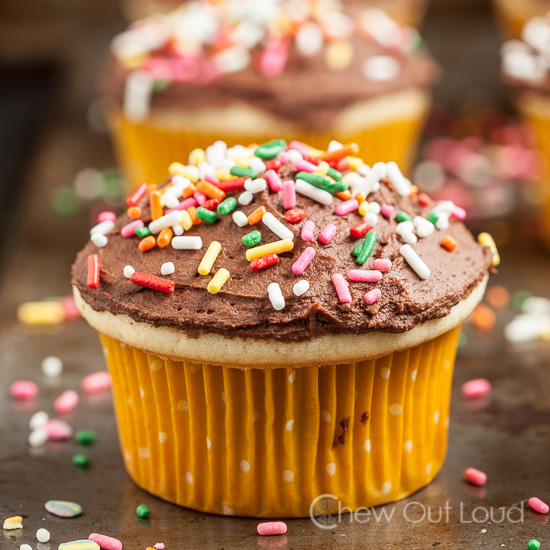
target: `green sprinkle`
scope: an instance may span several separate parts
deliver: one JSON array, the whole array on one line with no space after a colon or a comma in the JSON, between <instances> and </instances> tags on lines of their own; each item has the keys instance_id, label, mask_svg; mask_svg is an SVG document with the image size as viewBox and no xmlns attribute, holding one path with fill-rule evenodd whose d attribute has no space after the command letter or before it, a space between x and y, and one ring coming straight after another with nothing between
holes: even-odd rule
<instances>
[{"instance_id":1,"label":"green sprinkle","mask_svg":"<svg viewBox=\"0 0 550 550\"><path fill-rule=\"evenodd\" d=\"M86 446L94 445L96 438L96 432L89 430L78 430L75 434L75 438L78 444Z\"/></svg>"},{"instance_id":2,"label":"green sprinkle","mask_svg":"<svg viewBox=\"0 0 550 550\"><path fill-rule=\"evenodd\" d=\"M367 235L362 248L357 258L356 257L356 262L360 265L364 265L366 261L371 254L374 248L377 238L377 233L374 231L370 231Z\"/></svg>"},{"instance_id":3,"label":"green sprinkle","mask_svg":"<svg viewBox=\"0 0 550 550\"><path fill-rule=\"evenodd\" d=\"M352 256L356 258L358 257L360 253L362 248L366 241L366 239L363 239L365 240L360 241L354 248L352 252Z\"/></svg>"},{"instance_id":4,"label":"green sprinkle","mask_svg":"<svg viewBox=\"0 0 550 550\"><path fill-rule=\"evenodd\" d=\"M528 550L539 550L541 546L541 544L538 540L534 539L533 539L529 541L527 546Z\"/></svg>"},{"instance_id":5,"label":"green sprinkle","mask_svg":"<svg viewBox=\"0 0 550 550\"><path fill-rule=\"evenodd\" d=\"M437 213L433 212L429 214L427 219L433 224L435 225L439 219L439 215Z\"/></svg>"},{"instance_id":6,"label":"green sprinkle","mask_svg":"<svg viewBox=\"0 0 550 550\"><path fill-rule=\"evenodd\" d=\"M150 236L151 234L150 230L146 227L137 227L135 230L135 235L139 237L140 238L144 238Z\"/></svg>"},{"instance_id":7,"label":"green sprinkle","mask_svg":"<svg viewBox=\"0 0 550 550\"><path fill-rule=\"evenodd\" d=\"M247 247L251 247L255 246L261 242L261 234L259 231L255 230L247 234L242 237L242 241Z\"/></svg>"},{"instance_id":8,"label":"green sprinkle","mask_svg":"<svg viewBox=\"0 0 550 550\"><path fill-rule=\"evenodd\" d=\"M255 171L249 168L247 168L239 166L233 166L230 170L230 174L237 177L249 177L255 179L256 175Z\"/></svg>"},{"instance_id":9,"label":"green sprinkle","mask_svg":"<svg viewBox=\"0 0 550 550\"><path fill-rule=\"evenodd\" d=\"M73 456L72 461L74 465L80 468L86 468L89 464L89 460L88 456L82 454L78 454Z\"/></svg>"},{"instance_id":10,"label":"green sprinkle","mask_svg":"<svg viewBox=\"0 0 550 550\"><path fill-rule=\"evenodd\" d=\"M149 516L150 512L150 510L146 505L142 504L136 507L136 514L141 518L145 518Z\"/></svg>"},{"instance_id":11,"label":"green sprinkle","mask_svg":"<svg viewBox=\"0 0 550 550\"><path fill-rule=\"evenodd\" d=\"M327 174L329 176L334 179L334 180L339 181L342 179L342 173L331 167L331 168L328 169Z\"/></svg>"},{"instance_id":12,"label":"green sprinkle","mask_svg":"<svg viewBox=\"0 0 550 550\"><path fill-rule=\"evenodd\" d=\"M321 189L326 190L330 187L332 182L328 176L318 174L314 174L302 171L301 171L296 174L295 179L300 179L309 183Z\"/></svg>"},{"instance_id":13,"label":"green sprinkle","mask_svg":"<svg viewBox=\"0 0 550 550\"><path fill-rule=\"evenodd\" d=\"M519 290L513 294L512 301L514 307L518 310L522 310L524 302L530 297L531 297L531 293L529 291L525 290Z\"/></svg>"},{"instance_id":14,"label":"green sprinkle","mask_svg":"<svg viewBox=\"0 0 550 550\"><path fill-rule=\"evenodd\" d=\"M153 91L155 92L159 92L163 91L169 87L170 85L170 81L155 81L153 85Z\"/></svg>"},{"instance_id":15,"label":"green sprinkle","mask_svg":"<svg viewBox=\"0 0 550 550\"><path fill-rule=\"evenodd\" d=\"M199 206L196 211L196 215L198 218L211 224L215 223L218 217L216 213L203 207Z\"/></svg>"},{"instance_id":16,"label":"green sprinkle","mask_svg":"<svg viewBox=\"0 0 550 550\"><path fill-rule=\"evenodd\" d=\"M217 212L221 215L225 215L230 213L231 212L235 209L237 205L237 201L235 197L229 197L220 203L217 208Z\"/></svg>"},{"instance_id":17,"label":"green sprinkle","mask_svg":"<svg viewBox=\"0 0 550 550\"><path fill-rule=\"evenodd\" d=\"M397 213L396 218L397 222L399 223L407 221L411 221L414 219L409 214L403 211L401 211Z\"/></svg>"},{"instance_id":18,"label":"green sprinkle","mask_svg":"<svg viewBox=\"0 0 550 550\"><path fill-rule=\"evenodd\" d=\"M275 158L280 152L284 151L286 144L285 140L280 139L278 140L273 140L260 145L255 149L254 155L260 158L268 160Z\"/></svg>"},{"instance_id":19,"label":"green sprinkle","mask_svg":"<svg viewBox=\"0 0 550 550\"><path fill-rule=\"evenodd\" d=\"M332 194L338 193L346 190L349 188L349 184L342 180L336 182L331 184L327 191Z\"/></svg>"}]
</instances>

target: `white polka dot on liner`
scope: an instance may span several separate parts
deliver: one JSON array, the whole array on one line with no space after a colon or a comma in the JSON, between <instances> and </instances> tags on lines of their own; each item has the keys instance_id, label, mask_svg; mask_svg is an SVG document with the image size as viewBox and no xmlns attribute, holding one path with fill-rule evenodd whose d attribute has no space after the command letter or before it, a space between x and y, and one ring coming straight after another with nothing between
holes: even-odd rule
<instances>
[{"instance_id":1,"label":"white polka dot on liner","mask_svg":"<svg viewBox=\"0 0 550 550\"><path fill-rule=\"evenodd\" d=\"M296 375L296 371L292 371L292 372L288 377L288 382L292 384L294 382Z\"/></svg>"},{"instance_id":2,"label":"white polka dot on liner","mask_svg":"<svg viewBox=\"0 0 550 550\"><path fill-rule=\"evenodd\" d=\"M207 449L211 449L212 445L212 442L209 437L206 437L206 443Z\"/></svg>"},{"instance_id":3,"label":"white polka dot on liner","mask_svg":"<svg viewBox=\"0 0 550 550\"><path fill-rule=\"evenodd\" d=\"M414 381L416 380L418 371L416 370L418 369L416 369L411 372L411 380Z\"/></svg>"},{"instance_id":4,"label":"white polka dot on liner","mask_svg":"<svg viewBox=\"0 0 550 550\"><path fill-rule=\"evenodd\" d=\"M252 423L254 423L258 420L260 416L260 412L258 410L254 410L253 415L252 413L251 419Z\"/></svg>"},{"instance_id":5,"label":"white polka dot on liner","mask_svg":"<svg viewBox=\"0 0 550 550\"><path fill-rule=\"evenodd\" d=\"M139 449L138 447L138 456L141 458L145 459L149 459L150 457L150 451L148 448L144 447L140 447Z\"/></svg>"},{"instance_id":6,"label":"white polka dot on liner","mask_svg":"<svg viewBox=\"0 0 550 550\"><path fill-rule=\"evenodd\" d=\"M364 449L368 454L371 450L371 442L369 438L368 440L366 440L363 446Z\"/></svg>"},{"instance_id":7,"label":"white polka dot on liner","mask_svg":"<svg viewBox=\"0 0 550 550\"><path fill-rule=\"evenodd\" d=\"M234 512L232 508L225 504L223 505L222 506L222 514L225 515L234 515Z\"/></svg>"},{"instance_id":8,"label":"white polka dot on liner","mask_svg":"<svg viewBox=\"0 0 550 550\"><path fill-rule=\"evenodd\" d=\"M294 424L294 419L291 419L286 422L285 429L287 432L291 432L293 430Z\"/></svg>"},{"instance_id":9,"label":"white polka dot on liner","mask_svg":"<svg viewBox=\"0 0 550 550\"><path fill-rule=\"evenodd\" d=\"M222 392L221 395L221 399L223 403L226 403L226 397L225 392Z\"/></svg>"},{"instance_id":10,"label":"white polka dot on liner","mask_svg":"<svg viewBox=\"0 0 550 550\"><path fill-rule=\"evenodd\" d=\"M434 413L433 420L436 425L439 421L440 417L440 412L436 410Z\"/></svg>"},{"instance_id":11,"label":"white polka dot on liner","mask_svg":"<svg viewBox=\"0 0 550 550\"><path fill-rule=\"evenodd\" d=\"M333 476L336 472L336 464L333 462L326 465L326 471L329 476Z\"/></svg>"},{"instance_id":12,"label":"white polka dot on liner","mask_svg":"<svg viewBox=\"0 0 550 550\"><path fill-rule=\"evenodd\" d=\"M145 392L143 388L139 388L139 390L141 398L144 398L145 394Z\"/></svg>"},{"instance_id":13,"label":"white polka dot on liner","mask_svg":"<svg viewBox=\"0 0 550 550\"><path fill-rule=\"evenodd\" d=\"M164 362L158 359L154 359L149 365L150 370L154 372L161 370L164 366Z\"/></svg>"},{"instance_id":14,"label":"white polka dot on liner","mask_svg":"<svg viewBox=\"0 0 550 550\"><path fill-rule=\"evenodd\" d=\"M240 470L241 468L242 472L247 473L249 472L251 468L250 465L248 461L243 459L240 463Z\"/></svg>"},{"instance_id":15,"label":"white polka dot on liner","mask_svg":"<svg viewBox=\"0 0 550 550\"><path fill-rule=\"evenodd\" d=\"M429 476L431 472L432 468L432 464L430 463L428 463L426 467L426 475L428 475Z\"/></svg>"},{"instance_id":16,"label":"white polka dot on liner","mask_svg":"<svg viewBox=\"0 0 550 550\"><path fill-rule=\"evenodd\" d=\"M401 415L403 411L403 409L402 405L397 403L394 403L390 405L389 410L390 414L395 415Z\"/></svg>"},{"instance_id":17,"label":"white polka dot on liner","mask_svg":"<svg viewBox=\"0 0 550 550\"><path fill-rule=\"evenodd\" d=\"M386 367L382 367L379 372L381 377L385 380L388 380L390 376L390 369Z\"/></svg>"},{"instance_id":18,"label":"white polka dot on liner","mask_svg":"<svg viewBox=\"0 0 550 550\"><path fill-rule=\"evenodd\" d=\"M177 410L182 411L187 411L188 409L188 405L187 401L183 400L180 400L177 405Z\"/></svg>"},{"instance_id":19,"label":"white polka dot on liner","mask_svg":"<svg viewBox=\"0 0 550 550\"><path fill-rule=\"evenodd\" d=\"M391 481L387 481L383 483L381 489L382 494L386 495L390 493L392 489L392 485Z\"/></svg>"},{"instance_id":20,"label":"white polka dot on liner","mask_svg":"<svg viewBox=\"0 0 550 550\"><path fill-rule=\"evenodd\" d=\"M162 444L166 442L167 438L168 437L166 433L161 431L158 434L159 443Z\"/></svg>"},{"instance_id":21,"label":"white polka dot on liner","mask_svg":"<svg viewBox=\"0 0 550 550\"><path fill-rule=\"evenodd\" d=\"M321 413L321 417L322 421L328 424L329 423L331 423L332 417L329 411L325 410L322 410Z\"/></svg>"},{"instance_id":22,"label":"white polka dot on liner","mask_svg":"<svg viewBox=\"0 0 550 550\"><path fill-rule=\"evenodd\" d=\"M194 480L192 473L189 471L187 471L185 475L186 480L188 484L193 484Z\"/></svg>"},{"instance_id":23,"label":"white polka dot on liner","mask_svg":"<svg viewBox=\"0 0 550 550\"><path fill-rule=\"evenodd\" d=\"M413 447L413 443L412 440L407 440L404 444L404 448L405 452L409 453L411 452Z\"/></svg>"},{"instance_id":24,"label":"white polka dot on liner","mask_svg":"<svg viewBox=\"0 0 550 550\"><path fill-rule=\"evenodd\" d=\"M283 473L283 478L285 482L290 483L294 480L294 472L293 472L289 470L285 470Z\"/></svg>"}]
</instances>

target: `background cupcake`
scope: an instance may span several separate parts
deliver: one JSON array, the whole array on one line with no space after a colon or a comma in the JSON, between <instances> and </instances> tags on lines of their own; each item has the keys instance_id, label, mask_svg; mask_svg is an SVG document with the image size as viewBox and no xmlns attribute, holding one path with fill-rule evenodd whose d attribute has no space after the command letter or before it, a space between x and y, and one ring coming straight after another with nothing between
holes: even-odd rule
<instances>
[{"instance_id":1,"label":"background cupcake","mask_svg":"<svg viewBox=\"0 0 550 550\"><path fill-rule=\"evenodd\" d=\"M142 214L137 222L125 214L113 224L98 226L72 268L75 297L83 316L99 331L113 379L115 405L126 468L139 486L165 499L202 511L249 516L308 516L319 495L330 492L346 507L372 506L403 498L433 480L445 457L452 369L459 327L483 296L492 252L476 243L461 221L465 213L450 202L436 203L416 190L393 163L376 163L371 170L356 158L356 152L333 141L328 151L318 151L298 142L275 141L261 146L227 148L218 142L205 152L213 167L230 164L231 179L213 184L200 180L194 185L210 199L198 208L189 197L163 212L155 192L147 198L144 187L129 198L129 205L137 202ZM165 203L181 200L192 182L178 174L159 193ZM196 166L187 166L187 173L199 172Z\"/></svg>"},{"instance_id":2,"label":"background cupcake","mask_svg":"<svg viewBox=\"0 0 550 550\"><path fill-rule=\"evenodd\" d=\"M113 40L111 65L104 78L104 93L111 101L111 121L119 157L132 186L147 181L159 181L167 176L167 166L175 160L185 161L193 147L205 147L217 138L229 144L265 142L272 135L294 138L322 147L333 137L343 142L356 142L361 146L367 161L394 160L406 170L430 102L428 88L435 78L437 68L426 53L416 30L398 25L379 10L368 10L348 17L335 2L261 2L228 1L214 5L206 2L189 2L169 14L141 21Z\"/></svg>"},{"instance_id":3,"label":"background cupcake","mask_svg":"<svg viewBox=\"0 0 550 550\"><path fill-rule=\"evenodd\" d=\"M543 16L550 8L550 0L493 0L495 8L503 34L508 38L514 38L519 37L526 22L536 16Z\"/></svg>"},{"instance_id":4,"label":"background cupcake","mask_svg":"<svg viewBox=\"0 0 550 550\"><path fill-rule=\"evenodd\" d=\"M522 40L512 40L505 43L502 47L502 70L505 81L512 89L516 106L525 119L533 129L537 139L539 147L545 158L547 173L550 165L550 11L545 17L538 16L527 22L522 31ZM541 193L542 201L544 206L540 218L540 224L543 238L550 244L550 183L548 177L542 180Z\"/></svg>"}]
</instances>

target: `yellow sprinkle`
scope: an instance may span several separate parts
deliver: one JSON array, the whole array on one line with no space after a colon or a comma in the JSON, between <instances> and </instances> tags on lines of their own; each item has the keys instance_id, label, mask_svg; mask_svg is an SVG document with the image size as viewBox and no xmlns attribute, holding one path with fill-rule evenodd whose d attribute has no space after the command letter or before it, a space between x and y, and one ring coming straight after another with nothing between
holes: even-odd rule
<instances>
[{"instance_id":1,"label":"yellow sprinkle","mask_svg":"<svg viewBox=\"0 0 550 550\"><path fill-rule=\"evenodd\" d=\"M210 272L221 250L221 244L217 241L212 241L202 259L198 268L198 272L202 275L208 275Z\"/></svg>"},{"instance_id":2,"label":"yellow sprinkle","mask_svg":"<svg viewBox=\"0 0 550 550\"><path fill-rule=\"evenodd\" d=\"M492 236L489 233L483 232L478 235L478 242L483 246L489 247L493 255L492 258L492 266L498 266L500 263L500 256L495 242Z\"/></svg>"},{"instance_id":3,"label":"yellow sprinkle","mask_svg":"<svg viewBox=\"0 0 550 550\"><path fill-rule=\"evenodd\" d=\"M346 159L348 163L350 168L354 170L356 170L360 168L364 163L364 162L361 158L348 156L344 158Z\"/></svg>"},{"instance_id":4,"label":"yellow sprinkle","mask_svg":"<svg viewBox=\"0 0 550 550\"><path fill-rule=\"evenodd\" d=\"M246 259L250 262L255 259L265 256L272 253L276 253L277 254L289 251L293 249L294 245L293 241L290 239L285 239L278 241L253 248L246 250Z\"/></svg>"},{"instance_id":5,"label":"yellow sprinkle","mask_svg":"<svg viewBox=\"0 0 550 550\"><path fill-rule=\"evenodd\" d=\"M183 217L180 223L184 229L186 231L190 230L193 225L193 222L191 217L187 211L188 210L181 210L182 215Z\"/></svg>"},{"instance_id":6,"label":"yellow sprinkle","mask_svg":"<svg viewBox=\"0 0 550 550\"><path fill-rule=\"evenodd\" d=\"M223 181L228 180L233 178L233 177L230 173L229 169L225 168L217 168L215 172L215 176L218 180Z\"/></svg>"},{"instance_id":7,"label":"yellow sprinkle","mask_svg":"<svg viewBox=\"0 0 550 550\"><path fill-rule=\"evenodd\" d=\"M189 179L191 182L195 183L199 179L198 175L195 171L191 170L186 166L178 162L173 162L168 168L169 174L174 175L180 175L184 177Z\"/></svg>"},{"instance_id":8,"label":"yellow sprinkle","mask_svg":"<svg viewBox=\"0 0 550 550\"><path fill-rule=\"evenodd\" d=\"M191 164L197 166L202 162L206 162L206 155L204 150L200 148L195 148L197 149L192 150L189 155L189 164Z\"/></svg>"},{"instance_id":9,"label":"yellow sprinkle","mask_svg":"<svg viewBox=\"0 0 550 550\"><path fill-rule=\"evenodd\" d=\"M3 529L5 530L9 530L18 529L23 527L22 523L22 519L24 519L20 516L12 516L14 517L9 517L4 520L3 525Z\"/></svg>"},{"instance_id":10,"label":"yellow sprinkle","mask_svg":"<svg viewBox=\"0 0 550 550\"><path fill-rule=\"evenodd\" d=\"M65 314L62 304L57 301L43 301L41 302L25 302L18 307L17 314L19 321L26 325L56 325L63 322Z\"/></svg>"},{"instance_id":11,"label":"yellow sprinkle","mask_svg":"<svg viewBox=\"0 0 550 550\"><path fill-rule=\"evenodd\" d=\"M351 181L355 174L355 172L349 172L345 174L344 174L342 178L342 180L349 184L351 184Z\"/></svg>"},{"instance_id":12,"label":"yellow sprinkle","mask_svg":"<svg viewBox=\"0 0 550 550\"><path fill-rule=\"evenodd\" d=\"M326 175L330 166L327 162L323 161L321 161L314 172L314 174L322 175Z\"/></svg>"},{"instance_id":13,"label":"yellow sprinkle","mask_svg":"<svg viewBox=\"0 0 550 550\"><path fill-rule=\"evenodd\" d=\"M224 268L220 268L208 284L207 289L211 294L215 294L219 292L222 287L230 277L230 274L228 270Z\"/></svg>"},{"instance_id":14,"label":"yellow sprinkle","mask_svg":"<svg viewBox=\"0 0 550 550\"><path fill-rule=\"evenodd\" d=\"M368 201L364 200L366 201L361 202L358 211L361 216L365 216L369 211L369 205Z\"/></svg>"},{"instance_id":15,"label":"yellow sprinkle","mask_svg":"<svg viewBox=\"0 0 550 550\"><path fill-rule=\"evenodd\" d=\"M346 68L351 63L353 56L353 47L350 42L343 40L336 40L328 45L325 51L325 60L329 68L335 70L341 70Z\"/></svg>"}]
</instances>

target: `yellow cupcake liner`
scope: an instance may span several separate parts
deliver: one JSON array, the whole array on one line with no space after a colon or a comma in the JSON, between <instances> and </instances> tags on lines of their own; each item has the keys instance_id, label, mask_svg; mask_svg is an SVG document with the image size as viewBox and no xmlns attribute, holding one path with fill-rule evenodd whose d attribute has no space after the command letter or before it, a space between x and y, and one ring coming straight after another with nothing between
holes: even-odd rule
<instances>
[{"instance_id":1,"label":"yellow cupcake liner","mask_svg":"<svg viewBox=\"0 0 550 550\"><path fill-rule=\"evenodd\" d=\"M333 132L324 134L314 133L294 133L290 135L274 136L268 133L251 135L243 134L201 133L163 128L147 123L138 124L130 121L119 112L111 115L111 126L118 157L130 189L144 182L158 184L168 178L168 166L175 161L186 163L190 152L196 148L205 148L218 140L223 140L230 146L239 144L262 143L277 138L302 141L318 148L326 148L329 142L334 139L345 143L354 142L360 146L360 156L368 165L376 162L396 161L404 173L408 172L412 162L417 142L427 114L427 110L422 110L417 116L371 128L361 132L344 135Z\"/></svg>"},{"instance_id":2,"label":"yellow cupcake liner","mask_svg":"<svg viewBox=\"0 0 550 550\"><path fill-rule=\"evenodd\" d=\"M451 381L459 327L437 338L407 350L364 362L316 367L241 370L234 368L165 360L126 345L100 334L106 360L113 378L113 392L123 458L130 476L141 488L163 499L197 510L219 514L256 517L307 517L320 495L331 494L338 503L353 510L402 499L428 484L442 467L446 451Z\"/></svg>"}]
</instances>

